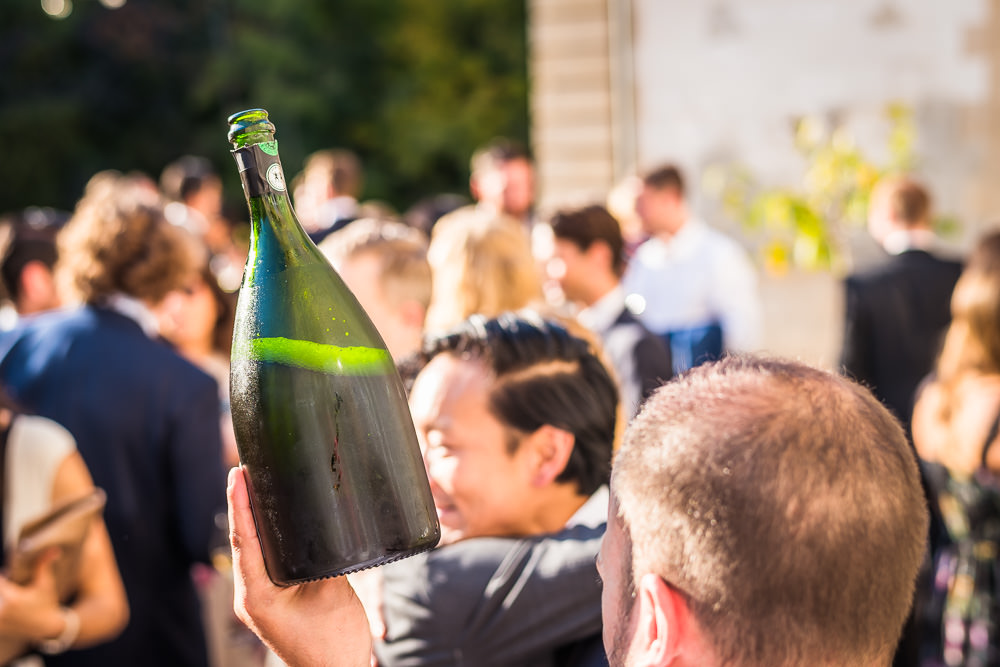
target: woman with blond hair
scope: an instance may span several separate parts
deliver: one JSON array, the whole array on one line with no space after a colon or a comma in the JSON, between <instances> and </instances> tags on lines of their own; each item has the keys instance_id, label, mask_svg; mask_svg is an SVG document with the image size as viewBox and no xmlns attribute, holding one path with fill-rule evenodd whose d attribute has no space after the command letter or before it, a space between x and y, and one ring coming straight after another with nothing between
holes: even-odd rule
<instances>
[{"instance_id":1,"label":"woman with blond hair","mask_svg":"<svg viewBox=\"0 0 1000 667\"><path fill-rule=\"evenodd\" d=\"M428 258L432 271L432 296L426 319L426 331L443 332L474 314L493 317L505 311L540 305L544 302L541 272L532 252L530 238L520 223L510 217L485 215L473 209L443 220L435 227L428 251Z\"/></svg>"},{"instance_id":2,"label":"woman with blond hair","mask_svg":"<svg viewBox=\"0 0 1000 667\"><path fill-rule=\"evenodd\" d=\"M1000 231L981 238L971 255L951 297L952 318L934 374L919 395L912 420L914 444L924 466L933 499L947 533L948 542L935 553L932 587L922 615L932 624L927 630L929 641L924 650L927 665L1000 664L1000 613L998 602L997 552L1000 546L1000 436Z\"/></svg>"},{"instance_id":3,"label":"woman with blond hair","mask_svg":"<svg viewBox=\"0 0 1000 667\"><path fill-rule=\"evenodd\" d=\"M206 666L207 660L200 604L189 574L193 563L210 561L210 548L216 537L216 516L223 503L224 476L218 419L219 401L216 382L160 339L154 309L173 291L185 288L198 274L205 252L185 230L168 222L149 179L105 172L94 178L60 236L56 279L72 307L35 316L0 338L0 380L16 402L32 412L60 423L72 436L97 485L107 492L105 519L131 609L131 621L117 640L58 658L60 665Z\"/></svg>"}]
</instances>

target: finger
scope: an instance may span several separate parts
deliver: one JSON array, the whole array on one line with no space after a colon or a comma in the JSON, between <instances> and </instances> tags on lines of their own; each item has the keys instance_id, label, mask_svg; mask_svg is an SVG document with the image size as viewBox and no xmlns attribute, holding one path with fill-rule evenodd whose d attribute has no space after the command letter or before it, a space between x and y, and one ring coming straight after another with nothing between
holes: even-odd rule
<instances>
[{"instance_id":1,"label":"finger","mask_svg":"<svg viewBox=\"0 0 1000 667\"><path fill-rule=\"evenodd\" d=\"M36 562L33 573L33 583L37 585L41 583L47 583L55 578L55 564L62 552L60 548L56 547L52 547L43 552Z\"/></svg>"},{"instance_id":2,"label":"finger","mask_svg":"<svg viewBox=\"0 0 1000 667\"><path fill-rule=\"evenodd\" d=\"M234 467L229 474L227 489L228 514L233 561L234 581L234 607L241 620L247 623L246 612L247 597L253 595L253 588L263 582L269 583L251 510L244 472L241 467Z\"/></svg>"}]
</instances>

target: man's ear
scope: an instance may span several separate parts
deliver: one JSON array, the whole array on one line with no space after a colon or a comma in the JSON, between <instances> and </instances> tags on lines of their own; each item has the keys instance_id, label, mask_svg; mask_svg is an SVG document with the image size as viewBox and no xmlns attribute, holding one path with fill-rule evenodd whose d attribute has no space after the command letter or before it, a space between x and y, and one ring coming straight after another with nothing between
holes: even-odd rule
<instances>
[{"instance_id":1,"label":"man's ear","mask_svg":"<svg viewBox=\"0 0 1000 667\"><path fill-rule=\"evenodd\" d=\"M658 575L647 573L638 580L636 608L633 613L637 614L637 623L633 643L633 652L638 659L635 664L648 665L669 665L677 657L685 653L684 648L694 639L690 634L693 629L694 620L683 595L668 584Z\"/></svg>"},{"instance_id":2,"label":"man's ear","mask_svg":"<svg viewBox=\"0 0 1000 667\"><path fill-rule=\"evenodd\" d=\"M530 447L530 463L533 467L531 480L534 487L543 487L552 483L564 470L573 451L576 436L569 432L551 425L543 425L522 442L521 447Z\"/></svg>"}]
</instances>

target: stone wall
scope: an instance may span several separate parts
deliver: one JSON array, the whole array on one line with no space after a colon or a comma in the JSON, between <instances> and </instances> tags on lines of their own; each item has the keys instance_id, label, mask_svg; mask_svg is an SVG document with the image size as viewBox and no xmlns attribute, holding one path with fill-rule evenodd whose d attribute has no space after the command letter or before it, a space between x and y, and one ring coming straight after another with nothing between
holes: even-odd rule
<instances>
[{"instance_id":1,"label":"stone wall","mask_svg":"<svg viewBox=\"0 0 1000 667\"><path fill-rule=\"evenodd\" d=\"M701 187L701 178L712 166L741 164L767 185L793 186L800 181L804 165L791 140L795 121L808 114L843 122L860 148L877 160L885 158L887 125L883 114L888 103L902 102L914 110L917 123L918 175L928 183L942 212L955 216L963 226L952 242L963 251L983 229L1000 218L1000 0L701 0L531 0L532 125L543 206L602 196L627 171L646 169L665 161L678 162L689 175L695 212L722 226L741 234L723 219L718 202ZM767 349L829 366L835 364L841 304L838 276L796 274L783 279L764 275L762 289L767 301Z\"/></svg>"}]
</instances>

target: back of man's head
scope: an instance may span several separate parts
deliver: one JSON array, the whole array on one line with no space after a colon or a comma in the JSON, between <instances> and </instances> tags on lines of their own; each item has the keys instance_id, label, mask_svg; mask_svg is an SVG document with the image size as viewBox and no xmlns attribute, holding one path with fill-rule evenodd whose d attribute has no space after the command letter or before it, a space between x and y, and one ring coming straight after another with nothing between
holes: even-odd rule
<instances>
[{"instance_id":1,"label":"back of man's head","mask_svg":"<svg viewBox=\"0 0 1000 667\"><path fill-rule=\"evenodd\" d=\"M616 276L621 277L625 269L624 241L620 224L602 205L590 205L580 208L559 210L551 217L550 224L556 239L570 241L582 251L586 251L595 243L604 243L610 251L612 262L610 269Z\"/></svg>"},{"instance_id":2,"label":"back of man's head","mask_svg":"<svg viewBox=\"0 0 1000 667\"><path fill-rule=\"evenodd\" d=\"M580 494L588 496L609 480L612 450L615 440L619 397L616 385L591 342L570 333L565 327L530 310L504 313L492 319L474 315L448 333L428 339L423 355L425 362L442 353L482 360L494 378L489 399L490 412L516 435L532 434L544 425L551 425L574 435L573 451L557 482L576 484Z\"/></svg>"},{"instance_id":3,"label":"back of man's head","mask_svg":"<svg viewBox=\"0 0 1000 667\"><path fill-rule=\"evenodd\" d=\"M381 290L388 302L397 306L405 301L414 301L426 310L431 300L431 269L427 259L427 238L421 231L399 222L364 217L328 236L319 246L335 266L359 257L369 255L377 259L379 267L378 278Z\"/></svg>"},{"instance_id":4,"label":"back of man's head","mask_svg":"<svg viewBox=\"0 0 1000 667\"><path fill-rule=\"evenodd\" d=\"M887 233L895 229L929 228L931 224L932 200L929 191L920 183L908 177L890 177L880 181L872 192L869 214L869 228L875 238L881 241Z\"/></svg>"},{"instance_id":5,"label":"back of man's head","mask_svg":"<svg viewBox=\"0 0 1000 667\"><path fill-rule=\"evenodd\" d=\"M731 358L698 368L659 389L630 426L614 467L612 486L633 559L625 580L635 582L645 573L655 573L683 595L711 650L721 663L737 665L888 664L910 606L928 521L916 463L899 424L867 390L838 376L792 362L746 357Z\"/></svg>"}]
</instances>

